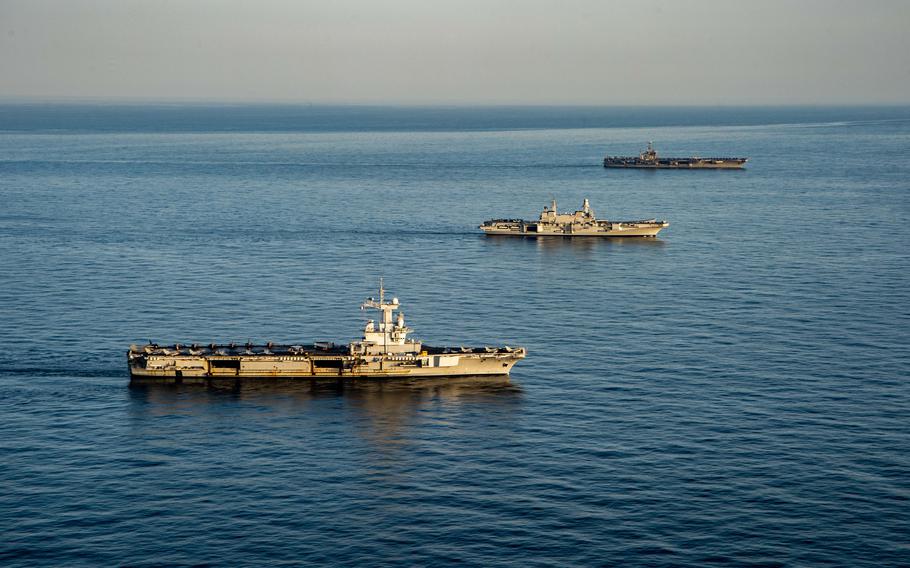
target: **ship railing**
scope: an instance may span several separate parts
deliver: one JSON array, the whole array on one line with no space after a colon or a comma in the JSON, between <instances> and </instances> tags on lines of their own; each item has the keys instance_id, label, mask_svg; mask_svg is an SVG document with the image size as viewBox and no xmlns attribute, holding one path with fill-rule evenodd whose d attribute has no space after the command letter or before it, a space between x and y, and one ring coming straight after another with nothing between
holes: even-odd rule
<instances>
[{"instance_id":1,"label":"ship railing","mask_svg":"<svg viewBox=\"0 0 910 568\"><path fill-rule=\"evenodd\" d=\"M735 157L706 157L694 156L689 158L680 158L678 159L699 160L704 160L711 161L709 160L728 161L743 161L749 158Z\"/></svg>"},{"instance_id":2,"label":"ship railing","mask_svg":"<svg viewBox=\"0 0 910 568\"><path fill-rule=\"evenodd\" d=\"M423 346L423 350L429 355L458 354L501 354L518 352L521 348L505 346L494 346L472 347L461 346L457 347L450 346L440 347L435 347Z\"/></svg>"},{"instance_id":3,"label":"ship railing","mask_svg":"<svg viewBox=\"0 0 910 568\"><path fill-rule=\"evenodd\" d=\"M644 220L624 220L620 221L618 220L614 221L606 220L598 220L597 223L602 226L618 224L629 226L645 224L661 224L667 222L662 220L652 219L648 219Z\"/></svg>"},{"instance_id":4,"label":"ship railing","mask_svg":"<svg viewBox=\"0 0 910 568\"><path fill-rule=\"evenodd\" d=\"M278 345L270 343L262 344L211 344L194 348L188 345L178 344L170 346L147 345L136 350L131 349L130 353L139 356L204 356L227 357L267 355L282 356L302 356L316 354L334 354L346 352L347 346L326 342L320 342L316 344L306 345L299 344L289 345Z\"/></svg>"}]
</instances>

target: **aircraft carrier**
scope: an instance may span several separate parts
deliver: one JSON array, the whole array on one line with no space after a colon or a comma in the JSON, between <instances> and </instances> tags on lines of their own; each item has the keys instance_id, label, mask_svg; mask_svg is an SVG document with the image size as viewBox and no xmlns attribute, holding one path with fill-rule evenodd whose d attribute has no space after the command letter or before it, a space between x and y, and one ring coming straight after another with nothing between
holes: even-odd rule
<instances>
[{"instance_id":1,"label":"aircraft carrier","mask_svg":"<svg viewBox=\"0 0 910 568\"><path fill-rule=\"evenodd\" d=\"M631 168L654 169L742 169L749 158L737 157L695 157L673 158L659 157L651 142L649 142L646 150L642 152L637 156L626 157L608 156L604 158L603 164L605 168Z\"/></svg>"},{"instance_id":2,"label":"aircraft carrier","mask_svg":"<svg viewBox=\"0 0 910 568\"><path fill-rule=\"evenodd\" d=\"M550 209L545 206L537 221L518 219L491 219L478 226L486 235L507 235L532 237L543 236L584 237L656 237L661 230L669 226L669 221L653 219L622 221L598 220L590 206L588 199L584 199L582 208L572 213L558 213L556 201L552 201Z\"/></svg>"},{"instance_id":3,"label":"aircraft carrier","mask_svg":"<svg viewBox=\"0 0 910 568\"><path fill-rule=\"evenodd\" d=\"M382 316L378 324L371 319L366 323L361 340L344 345L321 341L306 345L245 344L175 345L165 346L152 343L142 346L132 345L127 354L131 380L135 382L204 382L216 378L298 378L303 379L336 378L446 377L483 375L507 375L515 364L527 355L524 347L499 346L493 347L430 347L406 336L413 330L405 325L403 312L392 316L401 306L396 297L387 302L384 288L380 283L379 298L368 298L360 309L377 309Z\"/></svg>"}]
</instances>

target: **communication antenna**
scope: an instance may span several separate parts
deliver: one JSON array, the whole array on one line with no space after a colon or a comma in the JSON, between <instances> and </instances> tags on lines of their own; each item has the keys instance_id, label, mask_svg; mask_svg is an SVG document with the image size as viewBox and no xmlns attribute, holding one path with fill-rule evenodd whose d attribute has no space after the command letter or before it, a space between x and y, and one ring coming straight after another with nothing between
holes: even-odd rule
<instances>
[{"instance_id":1,"label":"communication antenna","mask_svg":"<svg viewBox=\"0 0 910 568\"><path fill-rule=\"evenodd\" d=\"M387 347L388 329L388 325L385 320L387 319L385 316L387 312L383 309L383 322L382 326L383 336L383 354L387 353L388 349ZM380 306L383 306L384 302L384 280L382 276L380 278ZM382 368L382 362L379 367Z\"/></svg>"}]
</instances>

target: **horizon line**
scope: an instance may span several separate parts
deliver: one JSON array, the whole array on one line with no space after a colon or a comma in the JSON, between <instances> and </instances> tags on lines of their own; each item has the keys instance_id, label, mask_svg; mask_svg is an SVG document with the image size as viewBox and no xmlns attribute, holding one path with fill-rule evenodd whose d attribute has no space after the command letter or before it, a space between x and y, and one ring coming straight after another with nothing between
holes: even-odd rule
<instances>
[{"instance_id":1,"label":"horizon line","mask_svg":"<svg viewBox=\"0 0 910 568\"><path fill-rule=\"evenodd\" d=\"M732 102L680 103L626 103L502 102L467 101L463 102L345 101L312 101L285 99L234 99L202 98L155 98L76 96L53 97L47 96L14 96L0 95L0 104L105 104L128 105L193 106L209 105L216 106L266 106L329 107L448 108L639 108L820 108L865 107L910 107L910 100L903 102L866 101L838 102Z\"/></svg>"}]
</instances>

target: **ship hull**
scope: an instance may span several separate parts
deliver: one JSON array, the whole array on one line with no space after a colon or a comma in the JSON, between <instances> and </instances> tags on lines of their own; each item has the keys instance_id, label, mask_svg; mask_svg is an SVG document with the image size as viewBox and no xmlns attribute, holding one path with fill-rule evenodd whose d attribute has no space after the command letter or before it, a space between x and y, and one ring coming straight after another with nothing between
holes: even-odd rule
<instances>
[{"instance_id":1,"label":"ship hull","mask_svg":"<svg viewBox=\"0 0 910 568\"><path fill-rule=\"evenodd\" d=\"M554 231L545 231L535 232L508 230L484 229L485 234L489 235L506 236L539 237L553 236L564 237L596 237L619 238L652 238L657 236L662 227L654 228L638 228L610 231L580 231L576 232Z\"/></svg>"},{"instance_id":2,"label":"ship hull","mask_svg":"<svg viewBox=\"0 0 910 568\"><path fill-rule=\"evenodd\" d=\"M605 168L642 169L744 169L747 159L660 159L656 162L642 160L638 158L631 157L629 158L606 158L603 164Z\"/></svg>"},{"instance_id":3,"label":"ship hull","mask_svg":"<svg viewBox=\"0 0 910 568\"><path fill-rule=\"evenodd\" d=\"M667 222L657 222L653 223L641 222L606 224L593 228L586 229L560 226L554 227L547 227L532 223L498 223L494 222L490 225L484 225L480 227L487 235L534 237L554 236L565 237L596 237L619 238L655 238L660 231L669 226Z\"/></svg>"},{"instance_id":4,"label":"ship hull","mask_svg":"<svg viewBox=\"0 0 910 568\"><path fill-rule=\"evenodd\" d=\"M524 348L509 349L496 349L492 352L473 350L469 353L450 352L364 356L339 355L313 356L256 355L229 357L198 355L143 355L130 358L129 367L132 381L173 382L203 382L210 379L225 378L233 379L244 378L315 379L324 378L362 378L366 379L416 377L442 377L496 375L507 375L515 364L526 355Z\"/></svg>"}]
</instances>

